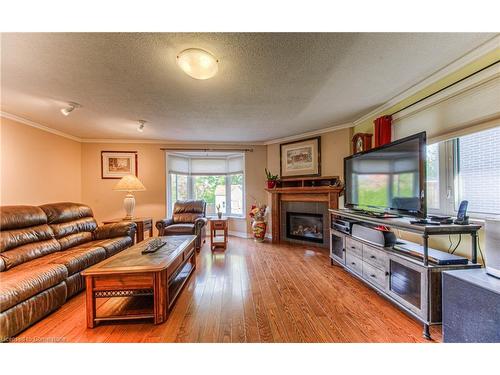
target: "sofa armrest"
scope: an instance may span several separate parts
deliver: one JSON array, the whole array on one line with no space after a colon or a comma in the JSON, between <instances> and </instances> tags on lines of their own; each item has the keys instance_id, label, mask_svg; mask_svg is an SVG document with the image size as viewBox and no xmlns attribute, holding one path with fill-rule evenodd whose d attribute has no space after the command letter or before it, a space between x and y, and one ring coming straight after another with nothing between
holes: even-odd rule
<instances>
[{"instance_id":1,"label":"sofa armrest","mask_svg":"<svg viewBox=\"0 0 500 375\"><path fill-rule=\"evenodd\" d=\"M163 230L167 227L174 224L173 219L170 219L166 218L164 219L158 220L155 225L158 230L158 235L161 236L163 235Z\"/></svg>"},{"instance_id":2,"label":"sofa armrest","mask_svg":"<svg viewBox=\"0 0 500 375\"><path fill-rule=\"evenodd\" d=\"M194 223L195 227L195 234L198 235L200 234L203 227L207 224L208 220L208 219L204 217L202 218L197 218Z\"/></svg>"},{"instance_id":3,"label":"sofa armrest","mask_svg":"<svg viewBox=\"0 0 500 375\"><path fill-rule=\"evenodd\" d=\"M133 222L129 222L125 221L123 222L108 224L106 224L98 227L93 233L93 240L99 240L117 237L128 236L133 239L134 239L137 225Z\"/></svg>"}]
</instances>

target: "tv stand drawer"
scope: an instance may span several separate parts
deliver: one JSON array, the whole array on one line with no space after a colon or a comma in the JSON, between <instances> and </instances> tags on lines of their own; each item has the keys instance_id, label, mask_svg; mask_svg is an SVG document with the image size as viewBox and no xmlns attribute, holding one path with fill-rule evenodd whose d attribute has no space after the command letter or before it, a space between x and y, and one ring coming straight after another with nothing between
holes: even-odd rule
<instances>
[{"instance_id":1,"label":"tv stand drawer","mask_svg":"<svg viewBox=\"0 0 500 375\"><path fill-rule=\"evenodd\" d=\"M362 243L355 240L351 237L346 237L346 252L356 256L360 258L362 258L363 250L363 245Z\"/></svg>"},{"instance_id":2,"label":"tv stand drawer","mask_svg":"<svg viewBox=\"0 0 500 375\"><path fill-rule=\"evenodd\" d=\"M363 261L370 264L370 265L378 268L384 270L387 268L388 258L387 254L383 251L377 249L373 247L367 245L363 245Z\"/></svg>"},{"instance_id":3,"label":"tv stand drawer","mask_svg":"<svg viewBox=\"0 0 500 375\"><path fill-rule=\"evenodd\" d=\"M363 278L371 283L376 285L380 287L381 288L385 289L387 277L386 272L378 268L374 267L369 264L365 262L363 262Z\"/></svg>"},{"instance_id":4,"label":"tv stand drawer","mask_svg":"<svg viewBox=\"0 0 500 375\"><path fill-rule=\"evenodd\" d=\"M346 253L346 267L347 267L353 271L361 276L362 276L362 263L363 263L362 259L347 252Z\"/></svg>"}]
</instances>

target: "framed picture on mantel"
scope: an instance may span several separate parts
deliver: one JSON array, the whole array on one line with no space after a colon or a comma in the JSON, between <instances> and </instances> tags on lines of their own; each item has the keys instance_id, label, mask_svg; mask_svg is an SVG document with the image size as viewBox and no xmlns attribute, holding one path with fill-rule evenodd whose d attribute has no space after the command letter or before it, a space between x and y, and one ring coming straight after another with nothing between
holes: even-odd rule
<instances>
[{"instance_id":1,"label":"framed picture on mantel","mask_svg":"<svg viewBox=\"0 0 500 375\"><path fill-rule=\"evenodd\" d=\"M138 172L137 151L101 151L101 179L119 179L127 175L133 175L138 176Z\"/></svg>"},{"instance_id":2,"label":"framed picture on mantel","mask_svg":"<svg viewBox=\"0 0 500 375\"><path fill-rule=\"evenodd\" d=\"M317 137L280 144L280 174L281 178L307 177L320 176L321 174L321 158L320 154L321 144L321 136Z\"/></svg>"}]
</instances>

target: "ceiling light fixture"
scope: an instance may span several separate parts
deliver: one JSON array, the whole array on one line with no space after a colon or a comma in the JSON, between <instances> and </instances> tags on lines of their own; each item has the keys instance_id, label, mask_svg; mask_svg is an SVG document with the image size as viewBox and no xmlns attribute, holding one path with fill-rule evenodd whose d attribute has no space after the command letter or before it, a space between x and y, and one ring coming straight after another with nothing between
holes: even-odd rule
<instances>
[{"instance_id":1,"label":"ceiling light fixture","mask_svg":"<svg viewBox=\"0 0 500 375\"><path fill-rule=\"evenodd\" d=\"M204 50L196 48L192 48L181 51L177 56L177 63L182 70L191 77L199 80L203 80L211 78L217 74L218 70L218 59L210 53Z\"/></svg>"},{"instance_id":2,"label":"ceiling light fixture","mask_svg":"<svg viewBox=\"0 0 500 375\"><path fill-rule=\"evenodd\" d=\"M138 120L139 124L137 128L137 132L138 131L142 133L144 130L145 125L146 121L144 120Z\"/></svg>"},{"instance_id":3,"label":"ceiling light fixture","mask_svg":"<svg viewBox=\"0 0 500 375\"><path fill-rule=\"evenodd\" d=\"M83 107L79 104L74 102L69 102L68 105L69 106L62 109L61 108L61 112L64 116L68 116L73 110Z\"/></svg>"}]
</instances>

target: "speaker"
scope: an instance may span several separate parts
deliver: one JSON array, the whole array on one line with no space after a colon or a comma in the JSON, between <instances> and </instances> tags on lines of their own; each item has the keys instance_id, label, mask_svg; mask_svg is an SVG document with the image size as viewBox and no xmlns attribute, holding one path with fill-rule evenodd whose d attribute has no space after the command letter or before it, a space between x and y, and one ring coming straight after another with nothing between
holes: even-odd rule
<instances>
[{"instance_id":1,"label":"speaker","mask_svg":"<svg viewBox=\"0 0 500 375\"><path fill-rule=\"evenodd\" d=\"M388 229L382 226L372 226L360 224L355 223L357 224L353 224L351 232L352 236L369 242L379 246L387 247L391 247L398 241L394 233Z\"/></svg>"}]
</instances>

